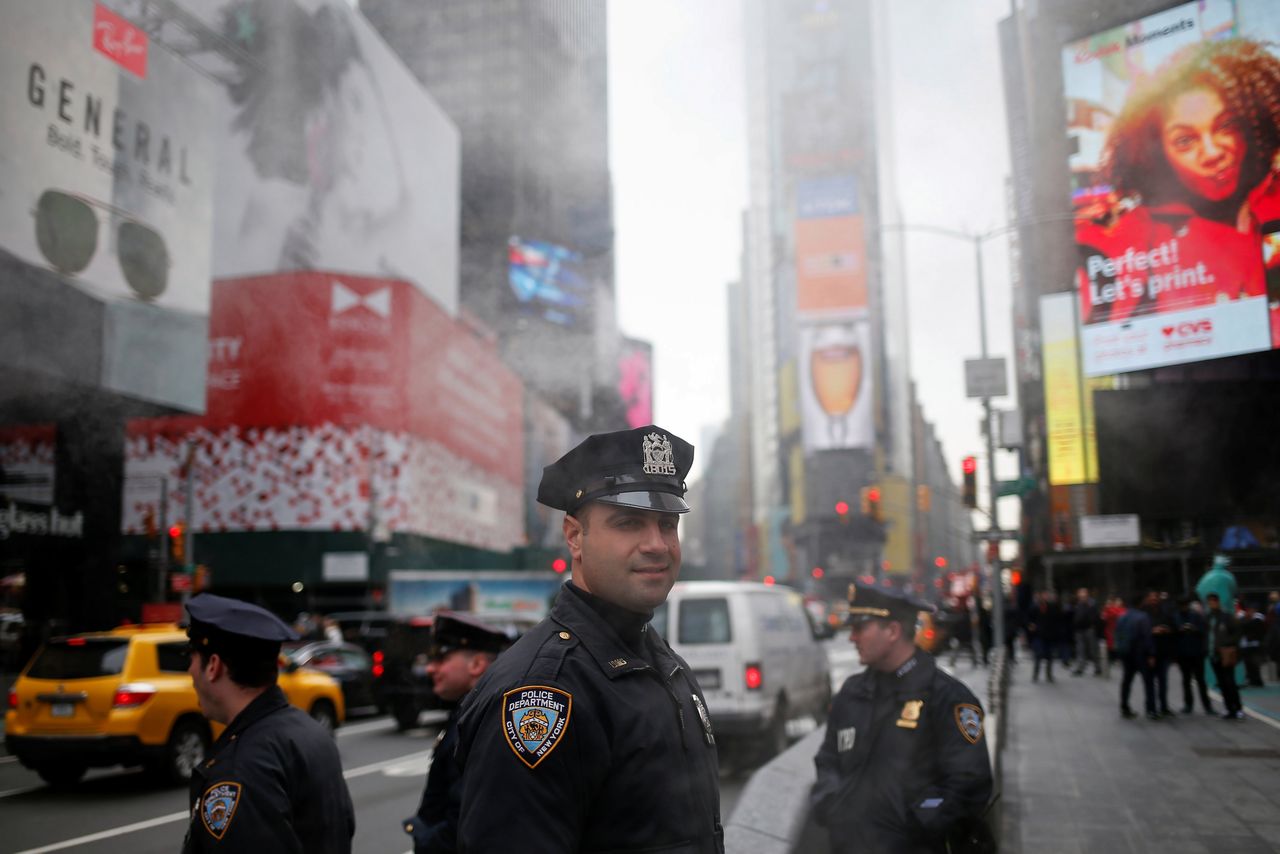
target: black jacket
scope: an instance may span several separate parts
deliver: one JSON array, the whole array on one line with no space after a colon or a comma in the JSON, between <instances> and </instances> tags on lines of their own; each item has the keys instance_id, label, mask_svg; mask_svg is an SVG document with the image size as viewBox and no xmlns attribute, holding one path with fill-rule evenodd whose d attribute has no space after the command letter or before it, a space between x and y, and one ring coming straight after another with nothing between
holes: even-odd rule
<instances>
[{"instance_id":1,"label":"black jacket","mask_svg":"<svg viewBox=\"0 0 1280 854\"><path fill-rule=\"evenodd\" d=\"M945 836L964 822L981 817L992 795L992 780L981 707L972 692L962 683L938 669L929 653L918 650L914 658L895 673L864 671L849 678L833 700L824 740L816 757L817 779L812 795L814 818L830 830L833 852L932 852L945 850Z\"/></svg>"},{"instance_id":2,"label":"black jacket","mask_svg":"<svg viewBox=\"0 0 1280 854\"><path fill-rule=\"evenodd\" d=\"M415 854L453 854L457 849L457 830L460 812L462 789L461 770L455 762L455 751L458 740L457 719L459 710L455 707L450 713L445 727L441 732L434 749L422 798L416 814L404 821L404 829L412 836Z\"/></svg>"},{"instance_id":3,"label":"black jacket","mask_svg":"<svg viewBox=\"0 0 1280 854\"><path fill-rule=\"evenodd\" d=\"M717 755L702 693L684 661L652 630L637 631L633 650L614 627L584 596L565 587L560 591L548 617L497 659L461 707L457 759L464 771L459 850L465 854L507 854L512 851L577 852L661 851L665 854L723 854L719 804Z\"/></svg>"},{"instance_id":4,"label":"black jacket","mask_svg":"<svg viewBox=\"0 0 1280 854\"><path fill-rule=\"evenodd\" d=\"M356 819L333 736L300 709L290 705L281 690L273 685L241 711L213 745L210 757L195 770L190 781L192 811L183 852L223 851L228 852L268 851L295 854L350 854Z\"/></svg>"}]
</instances>

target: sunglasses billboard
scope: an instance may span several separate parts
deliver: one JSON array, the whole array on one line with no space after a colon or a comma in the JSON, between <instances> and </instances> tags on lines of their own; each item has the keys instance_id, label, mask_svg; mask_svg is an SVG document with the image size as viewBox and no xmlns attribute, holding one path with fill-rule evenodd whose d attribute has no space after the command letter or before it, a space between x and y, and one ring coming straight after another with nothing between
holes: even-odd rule
<instances>
[{"instance_id":1,"label":"sunglasses billboard","mask_svg":"<svg viewBox=\"0 0 1280 854\"><path fill-rule=\"evenodd\" d=\"M39 249L54 270L69 275L79 274L87 267L97 251L100 222L95 207L106 211L119 221L116 233L117 256L125 281L140 299L150 302L160 296L167 287L170 259L164 240L158 232L111 205L87 197L49 188L42 193L33 212Z\"/></svg>"}]
</instances>

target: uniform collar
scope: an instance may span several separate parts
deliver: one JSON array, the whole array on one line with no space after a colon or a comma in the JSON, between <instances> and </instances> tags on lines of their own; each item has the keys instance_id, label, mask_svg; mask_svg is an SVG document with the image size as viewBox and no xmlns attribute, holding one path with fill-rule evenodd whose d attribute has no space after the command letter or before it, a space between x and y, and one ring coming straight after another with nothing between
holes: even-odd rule
<instances>
[{"instance_id":1,"label":"uniform collar","mask_svg":"<svg viewBox=\"0 0 1280 854\"><path fill-rule=\"evenodd\" d=\"M913 691L927 685L932 681L936 668L935 661L929 653L917 648L911 659L892 672L877 672L876 677L886 689L896 692L905 691Z\"/></svg>"},{"instance_id":2,"label":"uniform collar","mask_svg":"<svg viewBox=\"0 0 1280 854\"><path fill-rule=\"evenodd\" d=\"M564 585L566 589L581 599L612 628L625 645L634 652L643 650L646 627L653 617L652 611L645 614L638 614L606 601L569 581Z\"/></svg>"},{"instance_id":3,"label":"uniform collar","mask_svg":"<svg viewBox=\"0 0 1280 854\"><path fill-rule=\"evenodd\" d=\"M610 678L649 668L649 664L637 650L647 655L654 653L666 657L651 629L646 627L638 633L640 638L636 651L627 647L613 623L594 607L585 592L566 583L557 596L549 615L551 619L575 635L603 672ZM590 597L598 602L600 597Z\"/></svg>"},{"instance_id":4,"label":"uniform collar","mask_svg":"<svg viewBox=\"0 0 1280 854\"><path fill-rule=\"evenodd\" d=\"M269 714L288 705L288 701L278 685L272 685L253 700L233 719L218 740L223 741L232 740L254 723Z\"/></svg>"}]
</instances>

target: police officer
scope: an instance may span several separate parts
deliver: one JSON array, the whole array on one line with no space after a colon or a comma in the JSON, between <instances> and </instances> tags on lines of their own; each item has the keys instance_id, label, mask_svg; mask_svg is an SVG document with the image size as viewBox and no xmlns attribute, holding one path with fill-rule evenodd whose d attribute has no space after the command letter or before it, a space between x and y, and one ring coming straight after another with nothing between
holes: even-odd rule
<instances>
[{"instance_id":1,"label":"police officer","mask_svg":"<svg viewBox=\"0 0 1280 854\"><path fill-rule=\"evenodd\" d=\"M192 774L190 789L193 806L183 852L229 851L317 852L350 853L356 821L336 746L331 734L300 709L290 705L276 683L280 642L297 638L294 632L270 612L249 603L205 593L192 598L187 605L191 654L189 667L201 709L211 720L226 725L206 760Z\"/></svg>"},{"instance_id":2,"label":"police officer","mask_svg":"<svg viewBox=\"0 0 1280 854\"><path fill-rule=\"evenodd\" d=\"M653 610L664 602L680 570L679 516L689 510L684 479L693 461L693 447L668 431L654 426L591 436L544 471L537 500L566 513L562 528L572 561L572 579L561 588L548 616L498 659L462 706L457 757L464 769L459 848L465 854L505 854L512 851L562 852L635 850L719 854L724 851L719 809L717 754L703 695L687 664L648 626Z\"/></svg>"},{"instance_id":3,"label":"police officer","mask_svg":"<svg viewBox=\"0 0 1280 854\"><path fill-rule=\"evenodd\" d=\"M446 703L455 704L472 689L497 656L509 643L506 635L466 615L443 612L435 615L427 669L435 695ZM461 801L461 770L453 760L457 741L457 708L454 704L436 743L421 802L415 815L405 820L403 829L412 836L415 854L451 854L457 850L457 830Z\"/></svg>"},{"instance_id":4,"label":"police officer","mask_svg":"<svg viewBox=\"0 0 1280 854\"><path fill-rule=\"evenodd\" d=\"M812 795L814 818L829 829L833 854L848 852L946 852L948 836L974 832L992 794L992 778L984 736L982 707L967 686L938 669L932 656L914 645L918 611L932 608L902 593L856 584L849 588L851 636L866 669L848 679L832 702L824 740L816 757L817 779Z\"/></svg>"}]
</instances>

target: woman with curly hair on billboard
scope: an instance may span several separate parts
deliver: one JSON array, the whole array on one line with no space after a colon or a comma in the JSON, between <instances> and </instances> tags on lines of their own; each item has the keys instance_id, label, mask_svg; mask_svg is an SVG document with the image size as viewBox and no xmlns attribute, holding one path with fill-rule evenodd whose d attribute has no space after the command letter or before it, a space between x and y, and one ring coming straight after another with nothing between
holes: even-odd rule
<instances>
[{"instance_id":1,"label":"woman with curly hair on billboard","mask_svg":"<svg viewBox=\"0 0 1280 854\"><path fill-rule=\"evenodd\" d=\"M1112 190L1106 204L1078 212L1077 239L1081 253L1080 277L1085 323L1113 322L1144 314L1161 313L1268 294L1267 260L1277 265L1270 297L1274 341L1280 296L1280 254L1267 249L1271 231L1280 231L1280 179L1276 172L1276 156L1280 146L1280 61L1260 42L1235 38L1201 42L1181 50L1151 76L1137 84L1110 128L1102 154L1102 177Z\"/></svg>"}]
</instances>

